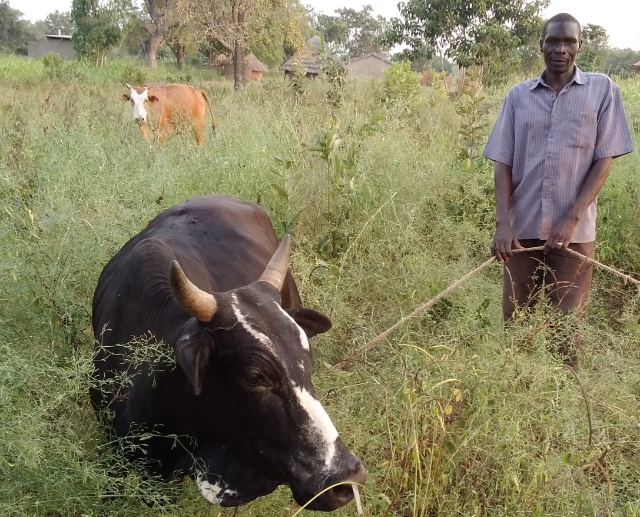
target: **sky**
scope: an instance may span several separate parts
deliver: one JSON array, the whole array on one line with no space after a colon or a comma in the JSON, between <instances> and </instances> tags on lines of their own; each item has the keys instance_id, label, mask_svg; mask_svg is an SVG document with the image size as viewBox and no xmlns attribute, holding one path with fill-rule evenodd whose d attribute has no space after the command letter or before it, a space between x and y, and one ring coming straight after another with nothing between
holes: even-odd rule
<instances>
[{"instance_id":1,"label":"sky","mask_svg":"<svg viewBox=\"0 0 640 517\"><path fill-rule=\"evenodd\" d=\"M606 29L609 36L609 42L612 47L629 48L640 50L640 26L637 22L640 18L640 3L636 0L550 0L550 5L543 13L543 17L547 18L561 12L566 12L576 17L583 26L589 23L600 25ZM375 14L381 15L387 18L398 16L397 0L302 0L303 5L309 5L317 11L332 15L336 9L344 7L360 10L364 4L372 5ZM56 10L63 11L70 11L71 0L9 0L10 6L23 12L24 18L33 21L43 19L51 12Z\"/></svg>"}]
</instances>

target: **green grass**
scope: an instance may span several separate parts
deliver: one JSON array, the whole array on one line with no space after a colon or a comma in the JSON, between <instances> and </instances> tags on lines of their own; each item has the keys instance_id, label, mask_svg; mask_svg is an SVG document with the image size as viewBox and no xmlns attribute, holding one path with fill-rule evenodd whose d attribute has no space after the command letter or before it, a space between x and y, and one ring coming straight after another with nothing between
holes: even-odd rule
<instances>
[{"instance_id":1,"label":"green grass","mask_svg":"<svg viewBox=\"0 0 640 517\"><path fill-rule=\"evenodd\" d=\"M503 329L500 310L501 272L497 264L479 274L431 310L403 326L385 342L338 371L327 368L361 346L486 259L493 228L492 167L484 162L474 174L463 173L458 159L457 132L460 122L453 101L444 97L431 101L427 90L415 101L381 105L371 83L348 84L343 106L335 111L325 100L326 84L312 83L306 98L296 100L281 78L275 75L238 93L207 70L142 70L146 80L187 80L208 89L218 124L215 137L208 128L204 149L188 134L176 135L163 144L144 140L131 120L130 107L118 100L126 74L136 74L137 64L115 61L102 70L76 65L53 78L37 60L0 59L0 349L0 516L58 516L233 515L233 510L210 509L190 480L168 486L146 482L114 453L89 404L87 392L93 344L90 316L92 294L102 267L120 247L162 209L195 195L218 192L261 203L270 214L280 236L294 213L292 264L305 304L331 315L335 329L314 340L316 390L346 443L362 458L369 472L362 503L368 516L577 515L640 516L640 299L635 290L602 272L595 275L590 317L584 329L585 353L577 380L546 350L553 337L546 324L563 322L541 310L508 330ZM639 164L631 154L616 161L600 199L597 259L640 276ZM354 147L353 183L327 180L327 163L311 147L330 129L345 141L335 154L345 161L349 144ZM289 489L283 488L238 510L235 515L268 517L294 514ZM640 145L640 85L632 79L620 83L636 146ZM315 251L322 238L340 230L340 254ZM486 98L490 122L496 116L504 90ZM375 113L385 116L378 128L365 135L359 131ZM334 515L355 515L353 504ZM333 227L321 214L330 211Z\"/></svg>"}]
</instances>

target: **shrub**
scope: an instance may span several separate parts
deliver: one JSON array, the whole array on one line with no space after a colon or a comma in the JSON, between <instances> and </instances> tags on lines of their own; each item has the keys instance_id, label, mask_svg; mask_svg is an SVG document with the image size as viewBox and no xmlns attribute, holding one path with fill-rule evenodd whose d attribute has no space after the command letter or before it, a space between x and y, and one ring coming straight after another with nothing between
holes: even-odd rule
<instances>
[{"instance_id":1,"label":"shrub","mask_svg":"<svg viewBox=\"0 0 640 517\"><path fill-rule=\"evenodd\" d=\"M411 71L409 62L399 62L392 64L390 68L384 72L385 76L378 91L380 100L385 103L392 103L396 102L403 103L408 103L416 98L421 91L421 77L418 73Z\"/></svg>"},{"instance_id":2,"label":"shrub","mask_svg":"<svg viewBox=\"0 0 640 517\"><path fill-rule=\"evenodd\" d=\"M144 83L147 79L147 72L141 67L131 61L125 63L120 76L121 81L129 83L133 85L139 85Z\"/></svg>"}]
</instances>

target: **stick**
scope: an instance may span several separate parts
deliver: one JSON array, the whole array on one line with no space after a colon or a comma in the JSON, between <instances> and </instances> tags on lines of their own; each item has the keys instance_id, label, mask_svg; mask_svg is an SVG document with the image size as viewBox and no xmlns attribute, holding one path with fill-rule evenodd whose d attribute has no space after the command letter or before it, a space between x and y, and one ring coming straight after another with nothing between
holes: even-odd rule
<instances>
[{"instance_id":1,"label":"stick","mask_svg":"<svg viewBox=\"0 0 640 517\"><path fill-rule=\"evenodd\" d=\"M345 358L339 361L330 368L330 371L336 370L344 364L353 361L355 357L363 353L377 345L399 328L402 324L428 309L457 288L469 279L477 274L497 260L493 256L452 284L433 298L419 306L408 315L402 318L395 324L365 344L354 351ZM568 248L561 250L579 258L591 264L599 267L623 279L625 283L630 282L636 285L640 292L640 282L632 277L620 271L581 254ZM540 251L544 249L544 245L530 248L513 249L512 253L518 253L532 251Z\"/></svg>"}]
</instances>

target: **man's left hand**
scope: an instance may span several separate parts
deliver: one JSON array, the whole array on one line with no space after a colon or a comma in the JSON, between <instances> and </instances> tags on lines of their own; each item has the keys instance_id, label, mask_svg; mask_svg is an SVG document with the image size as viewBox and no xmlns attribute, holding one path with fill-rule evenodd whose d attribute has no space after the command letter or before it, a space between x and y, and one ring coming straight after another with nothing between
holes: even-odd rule
<instances>
[{"instance_id":1,"label":"man's left hand","mask_svg":"<svg viewBox=\"0 0 640 517\"><path fill-rule=\"evenodd\" d=\"M551 250L555 250L559 251L568 247L575 231L579 219L565 218L556 225L553 228L544 246L543 252L546 254Z\"/></svg>"}]
</instances>

